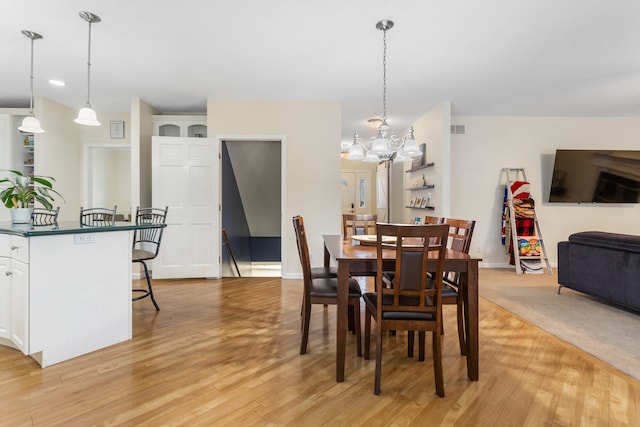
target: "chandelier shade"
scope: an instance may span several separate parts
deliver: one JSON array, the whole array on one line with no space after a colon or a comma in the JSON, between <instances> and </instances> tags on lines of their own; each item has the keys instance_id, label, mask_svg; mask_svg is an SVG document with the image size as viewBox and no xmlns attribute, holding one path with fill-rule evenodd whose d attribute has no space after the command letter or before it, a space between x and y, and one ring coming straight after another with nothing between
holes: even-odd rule
<instances>
[{"instance_id":1,"label":"chandelier shade","mask_svg":"<svg viewBox=\"0 0 640 427\"><path fill-rule=\"evenodd\" d=\"M102 22L99 16L89 12L82 11L78 13L82 19L88 22L89 26L88 49L87 74L87 99L84 107L79 110L78 117L73 121L79 124L90 126L100 126L101 124L97 119L96 113L92 108L90 102L90 78L91 56L91 32L92 24Z\"/></svg>"},{"instance_id":2,"label":"chandelier shade","mask_svg":"<svg viewBox=\"0 0 640 427\"><path fill-rule=\"evenodd\" d=\"M346 159L351 160L363 160L367 162L400 161L409 161L414 157L418 157L422 154L414 137L412 127L410 135L400 139L391 133L391 128L387 121L386 102L386 60L387 44L386 37L387 31L394 27L394 23L390 20L381 20L376 24L376 28L383 32L383 107L382 116L367 120L371 124L377 124L378 131L376 136L371 138L366 142L362 141L358 136L357 132L354 133L354 140L350 147Z\"/></svg>"},{"instance_id":3,"label":"chandelier shade","mask_svg":"<svg viewBox=\"0 0 640 427\"><path fill-rule=\"evenodd\" d=\"M30 78L30 111L29 116L25 117L21 125L18 130L22 132L35 134L44 133L39 121L35 116L33 112L34 96L34 86L33 82L34 78L33 72L34 66L34 41L43 38L41 34L26 30L22 30L21 33L31 40Z\"/></svg>"}]
</instances>

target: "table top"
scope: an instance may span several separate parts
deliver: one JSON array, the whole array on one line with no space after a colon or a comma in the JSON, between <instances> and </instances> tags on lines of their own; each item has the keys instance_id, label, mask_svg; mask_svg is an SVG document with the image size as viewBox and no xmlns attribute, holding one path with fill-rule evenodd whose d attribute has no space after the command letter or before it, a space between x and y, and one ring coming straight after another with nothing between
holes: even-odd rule
<instances>
[{"instance_id":1,"label":"table top","mask_svg":"<svg viewBox=\"0 0 640 427\"><path fill-rule=\"evenodd\" d=\"M72 234L101 232L124 231L140 229L155 228L164 228L167 224L135 224L135 222L116 222L114 226L109 225L105 226L92 226L80 225L79 221L60 221L55 225L39 225L35 226L30 224L14 224L10 222L0 222L0 234L5 234L16 235L26 237L63 234Z\"/></svg>"},{"instance_id":2,"label":"table top","mask_svg":"<svg viewBox=\"0 0 640 427\"><path fill-rule=\"evenodd\" d=\"M350 237L345 237L341 235L323 235L326 249L337 261L354 261L363 260L361 261L374 260L377 258L377 250L376 245L362 245L355 241ZM480 260L480 259L464 253L446 248L445 258L450 261L455 260L467 261L472 260ZM383 259L387 259L391 260L395 259L395 251L391 248L389 249L383 249ZM430 256L435 256L435 254L430 254Z\"/></svg>"}]
</instances>

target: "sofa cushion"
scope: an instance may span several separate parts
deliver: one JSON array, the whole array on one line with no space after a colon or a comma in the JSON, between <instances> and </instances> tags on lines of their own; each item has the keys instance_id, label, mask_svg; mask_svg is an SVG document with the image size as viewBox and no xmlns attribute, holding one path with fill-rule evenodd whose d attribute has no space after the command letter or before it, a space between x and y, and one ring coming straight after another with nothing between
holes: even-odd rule
<instances>
[{"instance_id":1,"label":"sofa cushion","mask_svg":"<svg viewBox=\"0 0 640 427\"><path fill-rule=\"evenodd\" d=\"M569 236L569 241L572 243L625 251L627 252L640 253L640 236L606 232L593 231L575 233Z\"/></svg>"}]
</instances>

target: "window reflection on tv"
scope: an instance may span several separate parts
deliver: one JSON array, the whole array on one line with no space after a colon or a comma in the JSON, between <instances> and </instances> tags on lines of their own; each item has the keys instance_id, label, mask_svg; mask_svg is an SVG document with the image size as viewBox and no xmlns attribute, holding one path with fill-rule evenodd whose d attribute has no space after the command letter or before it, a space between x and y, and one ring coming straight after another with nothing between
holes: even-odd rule
<instances>
[{"instance_id":1,"label":"window reflection on tv","mask_svg":"<svg viewBox=\"0 0 640 427\"><path fill-rule=\"evenodd\" d=\"M640 203L640 151L636 150L563 150L556 150L549 202L582 203Z\"/></svg>"}]
</instances>

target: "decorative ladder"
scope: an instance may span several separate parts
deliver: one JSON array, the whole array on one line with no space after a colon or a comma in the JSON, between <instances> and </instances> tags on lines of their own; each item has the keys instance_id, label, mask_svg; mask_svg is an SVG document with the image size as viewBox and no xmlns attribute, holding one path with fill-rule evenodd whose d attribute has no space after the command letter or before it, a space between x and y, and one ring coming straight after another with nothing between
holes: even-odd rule
<instances>
[{"instance_id":1,"label":"decorative ladder","mask_svg":"<svg viewBox=\"0 0 640 427\"><path fill-rule=\"evenodd\" d=\"M507 189L507 208L509 209L510 237L513 249L513 253L517 275L521 275L523 271L521 260L539 260L541 267L545 266L549 274L553 274L549 259L548 258L546 249L535 207L533 208L534 218L534 236L518 236L515 214L513 203L513 195L511 187L512 183L516 181L521 181L528 182L525 172L523 168L503 168L501 181L504 181ZM540 243L540 250L539 255L530 255L520 256L520 237L529 239L534 238Z\"/></svg>"}]
</instances>

